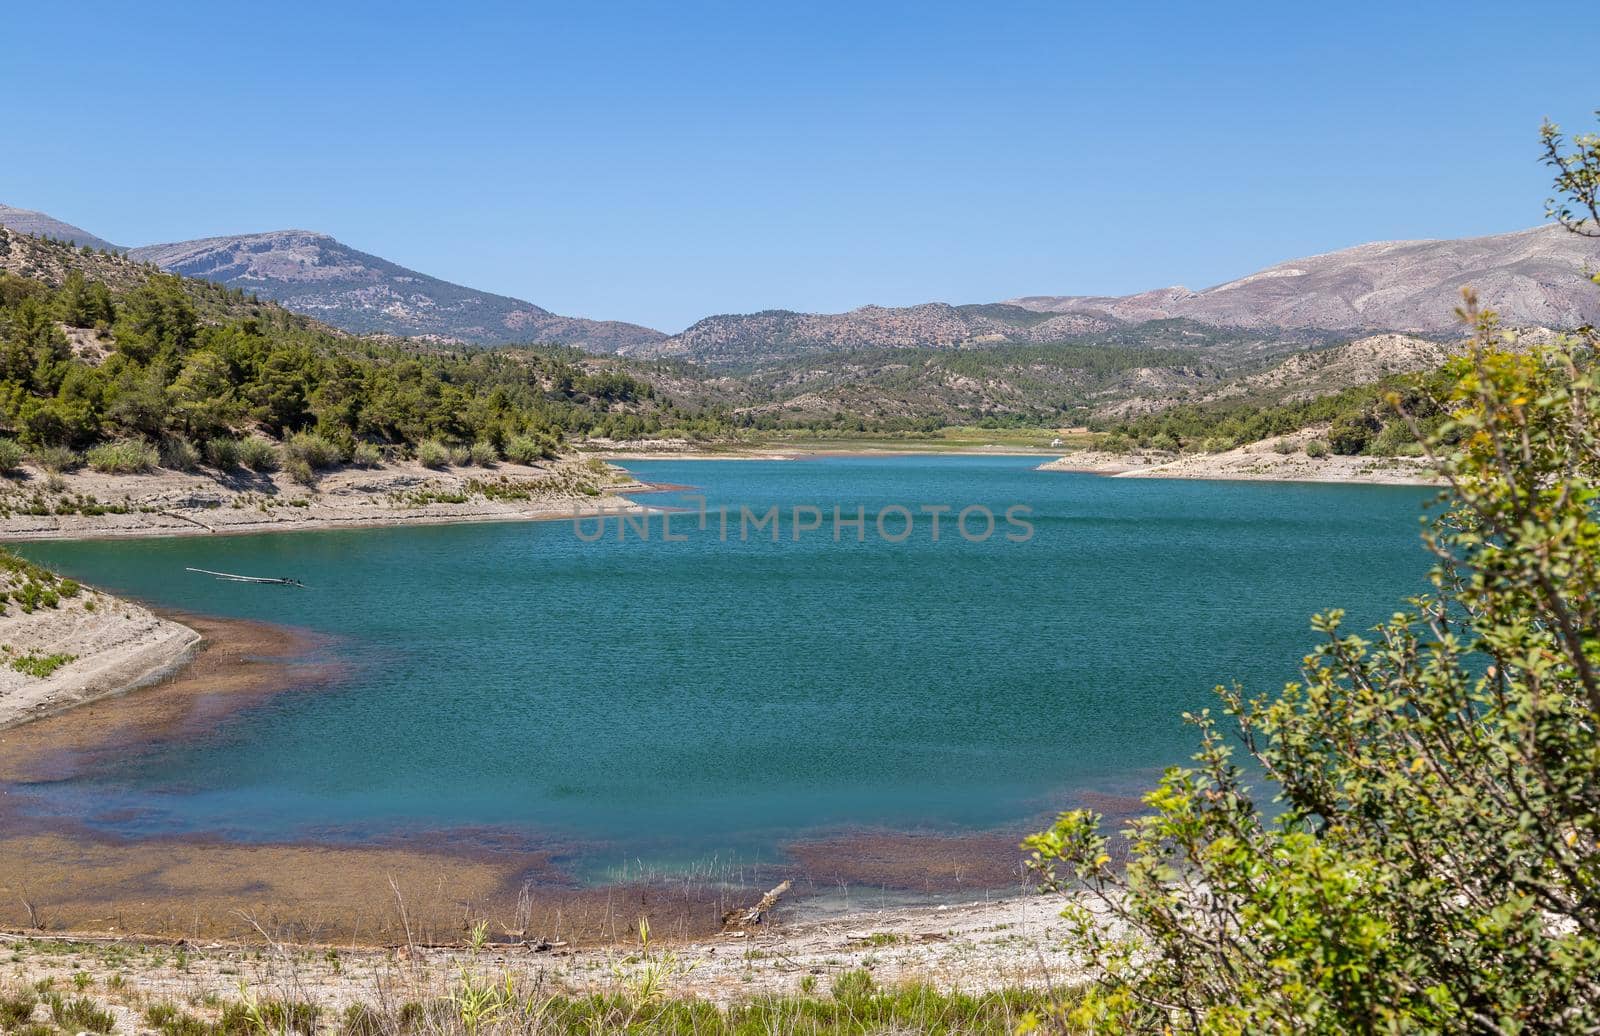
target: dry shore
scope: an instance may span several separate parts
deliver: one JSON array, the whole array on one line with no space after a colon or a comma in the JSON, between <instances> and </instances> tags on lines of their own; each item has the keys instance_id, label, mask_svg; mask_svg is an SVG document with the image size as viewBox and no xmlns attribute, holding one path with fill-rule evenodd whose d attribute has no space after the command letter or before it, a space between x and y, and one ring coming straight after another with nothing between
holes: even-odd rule
<instances>
[{"instance_id":1,"label":"dry shore","mask_svg":"<svg viewBox=\"0 0 1600 1036\"><path fill-rule=\"evenodd\" d=\"M299 484L283 473L157 471L145 474L106 475L86 469L54 476L27 466L0 482L0 540L192 535L414 524L555 519L635 507L617 494L647 489L619 468L567 457L536 465L500 463L492 467L428 469L415 462L395 462L372 468L343 468L323 474L312 487Z\"/></svg>"},{"instance_id":2,"label":"dry shore","mask_svg":"<svg viewBox=\"0 0 1600 1036\"><path fill-rule=\"evenodd\" d=\"M864 905L824 921L764 923L745 933L718 934L643 954L636 937L608 947L578 948L551 943L424 948L401 941L396 949L274 944L260 933L248 944L187 943L181 947L123 939L52 940L36 936L0 935L13 962L9 976L0 978L0 992L50 979L57 990L78 988L112 1011L117 1034L153 1031L144 1014L149 1004L171 1003L203 1018L246 994L262 1001L311 1003L335 1028L344 1009L357 1004L390 1015L406 1004L438 1001L460 991L465 976L503 986L507 983L537 998L591 994L636 995L642 978L658 980L661 995L727 1005L771 995L826 994L833 981L849 971L867 971L876 985L887 988L915 981L966 994L1013 988L1064 989L1084 980L1083 964L1068 941L1059 898L1031 895L911 911Z\"/></svg>"},{"instance_id":3,"label":"dry shore","mask_svg":"<svg viewBox=\"0 0 1600 1036\"><path fill-rule=\"evenodd\" d=\"M1091 450L1073 452L1041 466L1037 470L1091 473L1122 478L1153 478L1400 485L1440 485L1421 458L1326 455L1315 459L1304 452L1304 443L1319 436L1318 430L1310 429L1274 440L1258 442L1215 454L1178 454L1155 452L1113 453ZM1291 449L1279 453L1279 441Z\"/></svg>"}]
</instances>

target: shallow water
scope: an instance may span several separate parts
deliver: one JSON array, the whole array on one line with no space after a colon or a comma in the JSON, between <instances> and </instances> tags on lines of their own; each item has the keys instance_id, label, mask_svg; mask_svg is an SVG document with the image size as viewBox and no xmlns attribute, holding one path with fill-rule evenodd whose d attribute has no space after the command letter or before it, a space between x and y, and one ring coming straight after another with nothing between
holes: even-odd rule
<instances>
[{"instance_id":1,"label":"shallow water","mask_svg":"<svg viewBox=\"0 0 1600 1036\"><path fill-rule=\"evenodd\" d=\"M644 543L633 528L588 544L568 522L439 526L203 538L28 544L21 552L88 582L169 608L294 624L332 635L330 652L350 667L334 688L280 697L227 718L208 738L124 757L91 775L23 790L28 809L72 815L117 835L202 834L240 840L367 839L421 829L495 829L567 846L567 863L592 879L628 868L776 859L788 840L859 826L958 832L1012 827L1069 805L1087 790L1127 794L1188 755L1194 739L1178 714L1208 705L1219 681L1268 692L1295 675L1314 611L1341 605L1360 628L1385 617L1424 583L1416 520L1430 492L1411 488L1134 480L1035 471L1033 457L873 457L774 462L630 462L643 480L693 486L734 509L727 542L689 513L671 519L683 542L661 542L659 517ZM1004 520L986 542L967 542L945 521L936 543L920 505L1031 507L1032 539L1011 543ZM824 525L793 540L788 507L867 511L865 543ZM738 538L738 505L784 508L782 542ZM304 579L306 591L228 583L184 572L185 566ZM893 504L917 516L905 543L879 539L870 516ZM640 497L654 506L692 506L681 492Z\"/></svg>"}]
</instances>

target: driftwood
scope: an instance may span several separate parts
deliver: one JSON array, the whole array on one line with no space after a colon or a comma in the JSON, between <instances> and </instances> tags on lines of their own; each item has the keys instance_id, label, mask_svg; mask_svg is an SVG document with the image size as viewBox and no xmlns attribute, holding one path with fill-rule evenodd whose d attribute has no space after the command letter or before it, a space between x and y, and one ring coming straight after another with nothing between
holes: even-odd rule
<instances>
[{"instance_id":1,"label":"driftwood","mask_svg":"<svg viewBox=\"0 0 1600 1036\"><path fill-rule=\"evenodd\" d=\"M247 583L289 586L303 588L304 584L298 579L283 577L260 577L240 575L197 568L189 567L185 571L209 575L222 580Z\"/></svg>"},{"instance_id":2,"label":"driftwood","mask_svg":"<svg viewBox=\"0 0 1600 1036\"><path fill-rule=\"evenodd\" d=\"M722 918L723 932L740 931L758 925L763 921L764 915L774 907L782 895L790 889L792 881L786 880L766 893L755 906L743 909L737 909L726 912Z\"/></svg>"}]
</instances>

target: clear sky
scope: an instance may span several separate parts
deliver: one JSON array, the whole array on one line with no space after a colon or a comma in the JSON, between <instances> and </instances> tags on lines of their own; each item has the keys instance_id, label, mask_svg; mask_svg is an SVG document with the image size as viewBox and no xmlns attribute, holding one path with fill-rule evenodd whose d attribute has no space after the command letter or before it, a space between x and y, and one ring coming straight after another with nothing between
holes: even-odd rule
<instances>
[{"instance_id":1,"label":"clear sky","mask_svg":"<svg viewBox=\"0 0 1600 1036\"><path fill-rule=\"evenodd\" d=\"M65 3L19 0L7 5L0 65L0 203L42 210L123 245L291 227L324 230L351 245L450 280L531 300L563 314L631 320L674 331L706 314L773 308L836 311L864 304L990 301L1021 294L1122 293L1177 283L1200 288L1284 259L1377 239L1459 236L1519 229L1540 222L1548 177L1535 161L1540 117L1591 130L1600 100L1600 22L1584 4L1429 2L1082 4L791 2L563 3Z\"/></svg>"}]
</instances>

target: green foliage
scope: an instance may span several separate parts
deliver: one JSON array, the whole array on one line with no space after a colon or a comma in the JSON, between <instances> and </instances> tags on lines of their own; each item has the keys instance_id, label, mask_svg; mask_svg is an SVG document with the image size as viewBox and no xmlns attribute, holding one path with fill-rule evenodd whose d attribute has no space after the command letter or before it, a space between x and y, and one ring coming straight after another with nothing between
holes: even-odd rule
<instances>
[{"instance_id":1,"label":"green foliage","mask_svg":"<svg viewBox=\"0 0 1600 1036\"><path fill-rule=\"evenodd\" d=\"M380 466L384 460L383 450L375 444L363 441L354 444L351 456L351 463L359 467L370 468Z\"/></svg>"},{"instance_id":2,"label":"green foliage","mask_svg":"<svg viewBox=\"0 0 1600 1036\"><path fill-rule=\"evenodd\" d=\"M41 446L30 450L29 455L33 462L44 471L57 474L73 470L80 466L83 462L82 456L69 448L61 446Z\"/></svg>"},{"instance_id":3,"label":"green foliage","mask_svg":"<svg viewBox=\"0 0 1600 1036\"><path fill-rule=\"evenodd\" d=\"M553 441L529 435L518 435L510 438L507 442L505 452L507 459L515 463L526 465L534 464L541 460L555 457L557 447Z\"/></svg>"},{"instance_id":4,"label":"green foliage","mask_svg":"<svg viewBox=\"0 0 1600 1036\"><path fill-rule=\"evenodd\" d=\"M343 462L343 452L339 446L324 436L311 432L294 433L284 444L283 451L288 465L292 471L296 464L301 464L312 470L324 470Z\"/></svg>"},{"instance_id":5,"label":"green foliage","mask_svg":"<svg viewBox=\"0 0 1600 1036\"><path fill-rule=\"evenodd\" d=\"M0 437L0 473L9 473L15 471L23 462L25 455L25 450L14 440Z\"/></svg>"},{"instance_id":6,"label":"green foliage","mask_svg":"<svg viewBox=\"0 0 1600 1036\"><path fill-rule=\"evenodd\" d=\"M1067 911L1102 980L1090 998L1057 1016L1064 1028L1105 1032L1168 1027L1209 1032L1487 1031L1588 1033L1600 1022L1600 526L1594 509L1600 501L1600 377L1589 341L1524 354L1501 352L1493 317L1483 315L1469 357L1451 364L1450 421L1427 441L1450 482L1449 506L1424 538L1437 560L1432 590L1366 638L1343 633L1339 611L1314 620L1325 640L1304 663L1306 678L1272 699L1222 689L1222 703L1280 806L1264 813L1210 713L1189 717L1202 732L1194 767L1171 769L1145 801L1154 813L1129 824L1122 872L1112 866L1114 845L1089 811L1071 812L1029 843L1048 888L1085 890L1128 927L1122 936L1077 903ZM1416 420L1396 395L1404 419Z\"/></svg>"},{"instance_id":7,"label":"green foliage","mask_svg":"<svg viewBox=\"0 0 1600 1036\"><path fill-rule=\"evenodd\" d=\"M146 442L134 439L123 439L93 447L85 454L90 467L99 472L111 474L147 473L159 465L160 458L156 449Z\"/></svg>"},{"instance_id":8,"label":"green foliage","mask_svg":"<svg viewBox=\"0 0 1600 1036\"><path fill-rule=\"evenodd\" d=\"M240 466L241 445L238 439L225 436L219 436L206 441L201 449L206 463L220 471L232 471Z\"/></svg>"},{"instance_id":9,"label":"green foliage","mask_svg":"<svg viewBox=\"0 0 1600 1036\"><path fill-rule=\"evenodd\" d=\"M239 463L256 472L270 472L278 469L281 463L281 455L277 446L267 440L252 436L238 440L236 451Z\"/></svg>"},{"instance_id":10,"label":"green foliage","mask_svg":"<svg viewBox=\"0 0 1600 1036\"><path fill-rule=\"evenodd\" d=\"M1357 455L1363 453L1372 441L1377 424L1376 420L1365 414L1343 415L1333 422L1327 434L1327 442L1332 452L1339 455Z\"/></svg>"},{"instance_id":11,"label":"green foliage","mask_svg":"<svg viewBox=\"0 0 1600 1036\"><path fill-rule=\"evenodd\" d=\"M13 1030L21 1027L30 1021L37 999L30 992L17 995L0 996L0 1029Z\"/></svg>"},{"instance_id":12,"label":"green foliage","mask_svg":"<svg viewBox=\"0 0 1600 1036\"><path fill-rule=\"evenodd\" d=\"M100 1034L108 1034L113 1030L115 1020L113 1015L88 997L78 997L67 1000L56 994L51 994L48 999L51 1016L56 1024L75 1032L85 1031Z\"/></svg>"},{"instance_id":13,"label":"green foliage","mask_svg":"<svg viewBox=\"0 0 1600 1036\"><path fill-rule=\"evenodd\" d=\"M1304 446L1304 452L1309 458L1318 459L1328 456L1330 452L1329 444L1325 440L1317 439L1313 439L1306 442Z\"/></svg>"},{"instance_id":14,"label":"green foliage","mask_svg":"<svg viewBox=\"0 0 1600 1036\"><path fill-rule=\"evenodd\" d=\"M451 451L446 445L436 440L425 440L418 445L416 451L416 459L423 467L437 469L445 467L451 463Z\"/></svg>"},{"instance_id":15,"label":"green foliage","mask_svg":"<svg viewBox=\"0 0 1600 1036\"><path fill-rule=\"evenodd\" d=\"M161 467L179 471L193 471L198 467L202 459L200 450L183 435L170 435L163 440L159 449L159 461Z\"/></svg>"},{"instance_id":16,"label":"green foliage","mask_svg":"<svg viewBox=\"0 0 1600 1036\"><path fill-rule=\"evenodd\" d=\"M46 655L31 652L11 659L8 664L14 670L29 676L40 678L48 677L58 669L76 660L76 655L61 653Z\"/></svg>"},{"instance_id":17,"label":"green foliage","mask_svg":"<svg viewBox=\"0 0 1600 1036\"><path fill-rule=\"evenodd\" d=\"M469 451L469 459L471 464L482 467L491 467L500 460L500 452L492 442L481 440L472 444Z\"/></svg>"},{"instance_id":18,"label":"green foliage","mask_svg":"<svg viewBox=\"0 0 1600 1036\"><path fill-rule=\"evenodd\" d=\"M650 383L619 368L623 361L600 359L569 349L534 347L458 351L336 334L312 322L206 282L166 275L120 260L90 263L76 250L26 239L68 270L59 288L28 277L0 272L0 436L12 436L30 447L57 446L81 451L111 440L136 438L158 443L175 434L201 444L264 432L276 440L314 431L348 455L356 441L411 446L430 438L447 443L507 442L520 435L554 443L585 434L644 435L672 426L717 433L728 429L726 417L659 399ZM106 330L115 348L103 363L73 356L61 324ZM0 240L12 248L19 237L0 230ZM113 277L115 285L95 279L86 270Z\"/></svg>"}]
</instances>

